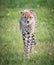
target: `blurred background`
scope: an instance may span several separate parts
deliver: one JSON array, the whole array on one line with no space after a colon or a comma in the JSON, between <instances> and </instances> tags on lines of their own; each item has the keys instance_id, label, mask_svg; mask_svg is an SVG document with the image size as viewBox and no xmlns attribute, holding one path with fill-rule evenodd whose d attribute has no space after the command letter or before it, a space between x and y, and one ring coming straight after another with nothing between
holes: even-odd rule
<instances>
[{"instance_id":1,"label":"blurred background","mask_svg":"<svg viewBox=\"0 0 54 65\"><path fill-rule=\"evenodd\" d=\"M54 0L0 0L0 65L54 65ZM23 56L23 44L22 37L19 26L20 14L21 11L25 9L32 9L36 14L37 18L36 31L36 35L35 35L37 43L35 47L36 53L29 59L25 60Z\"/></svg>"}]
</instances>

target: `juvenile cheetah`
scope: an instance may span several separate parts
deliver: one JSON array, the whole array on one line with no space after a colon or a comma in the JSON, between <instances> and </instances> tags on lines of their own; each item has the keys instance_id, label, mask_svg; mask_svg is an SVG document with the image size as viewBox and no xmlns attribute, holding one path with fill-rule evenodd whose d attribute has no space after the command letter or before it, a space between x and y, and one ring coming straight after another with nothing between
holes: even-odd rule
<instances>
[{"instance_id":1,"label":"juvenile cheetah","mask_svg":"<svg viewBox=\"0 0 54 65\"><path fill-rule=\"evenodd\" d=\"M24 45L24 54L26 57L30 57L30 54L33 53L34 49L34 46L36 42L35 43L34 33L35 35L35 30L36 18L35 13L31 10L25 9L27 10L22 11L21 13L20 26L20 27L22 34Z\"/></svg>"}]
</instances>

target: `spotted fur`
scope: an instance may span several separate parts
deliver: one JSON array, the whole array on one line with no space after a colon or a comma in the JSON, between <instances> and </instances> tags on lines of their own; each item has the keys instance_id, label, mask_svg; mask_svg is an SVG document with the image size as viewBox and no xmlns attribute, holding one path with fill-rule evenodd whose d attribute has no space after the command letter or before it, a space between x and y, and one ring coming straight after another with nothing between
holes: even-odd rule
<instances>
[{"instance_id":1,"label":"spotted fur","mask_svg":"<svg viewBox=\"0 0 54 65\"><path fill-rule=\"evenodd\" d=\"M30 54L34 51L34 45L36 44L34 36L35 35L35 23L36 23L36 17L33 11L30 10L24 10L23 12L21 12L20 27L22 33L23 41L24 42L24 54L26 57L30 57ZM29 21L29 22L28 21ZM27 22L28 22L28 23Z\"/></svg>"}]
</instances>

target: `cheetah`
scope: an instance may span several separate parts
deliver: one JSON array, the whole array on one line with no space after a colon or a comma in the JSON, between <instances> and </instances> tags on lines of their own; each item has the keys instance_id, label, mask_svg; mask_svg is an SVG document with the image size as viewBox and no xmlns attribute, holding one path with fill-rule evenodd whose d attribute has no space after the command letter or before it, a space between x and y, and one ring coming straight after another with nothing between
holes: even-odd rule
<instances>
[{"instance_id":1,"label":"cheetah","mask_svg":"<svg viewBox=\"0 0 54 65\"><path fill-rule=\"evenodd\" d=\"M25 57L29 58L30 56L34 51L34 45L36 44L34 35L35 35L36 22L36 17L35 13L31 10L25 9L27 10L23 10L21 13L20 23L20 27L22 34L23 41L24 45L24 53Z\"/></svg>"}]
</instances>

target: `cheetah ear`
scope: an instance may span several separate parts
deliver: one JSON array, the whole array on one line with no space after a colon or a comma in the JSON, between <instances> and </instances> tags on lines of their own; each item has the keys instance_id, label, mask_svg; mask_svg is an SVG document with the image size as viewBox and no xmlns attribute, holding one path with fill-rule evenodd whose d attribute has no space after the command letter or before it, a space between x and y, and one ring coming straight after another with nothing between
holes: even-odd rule
<instances>
[{"instance_id":1,"label":"cheetah ear","mask_svg":"<svg viewBox=\"0 0 54 65\"><path fill-rule=\"evenodd\" d=\"M30 10L31 13L33 13L33 10Z\"/></svg>"},{"instance_id":2,"label":"cheetah ear","mask_svg":"<svg viewBox=\"0 0 54 65\"><path fill-rule=\"evenodd\" d=\"M24 12L19 12L22 14Z\"/></svg>"},{"instance_id":3,"label":"cheetah ear","mask_svg":"<svg viewBox=\"0 0 54 65\"><path fill-rule=\"evenodd\" d=\"M24 12L20 12L22 16L23 13Z\"/></svg>"}]
</instances>

